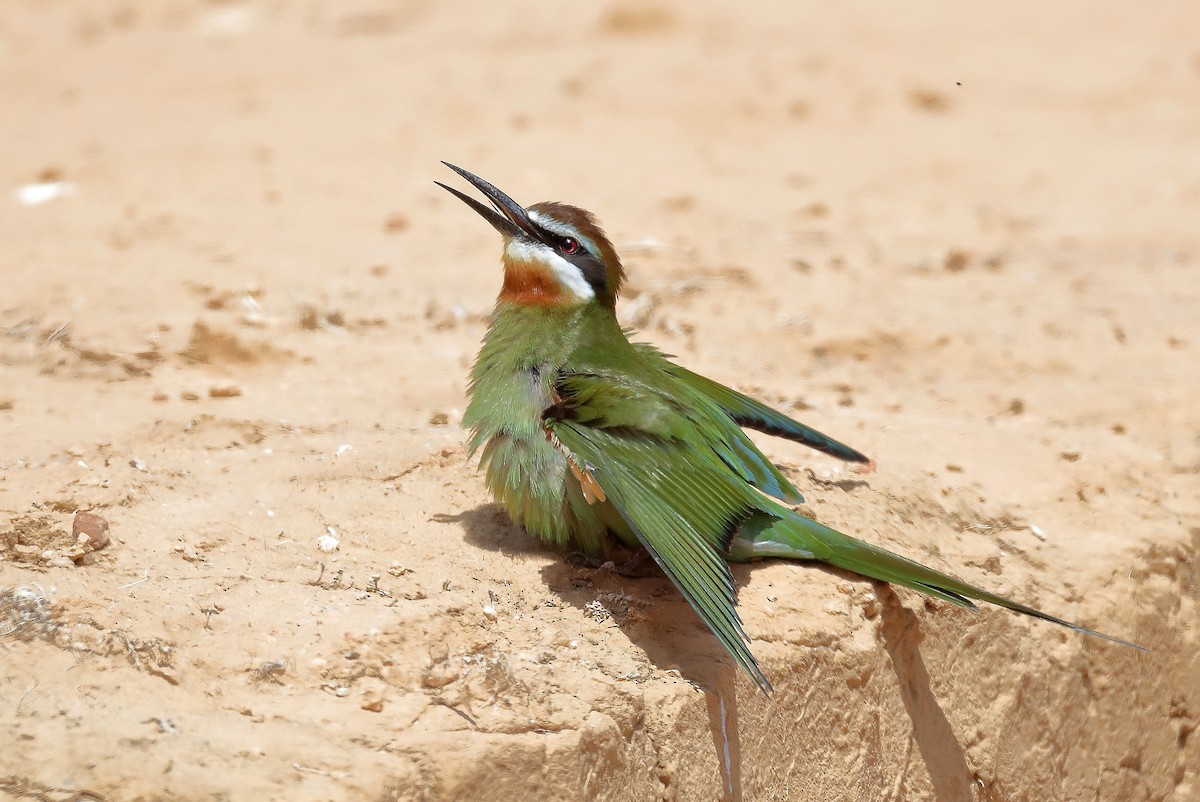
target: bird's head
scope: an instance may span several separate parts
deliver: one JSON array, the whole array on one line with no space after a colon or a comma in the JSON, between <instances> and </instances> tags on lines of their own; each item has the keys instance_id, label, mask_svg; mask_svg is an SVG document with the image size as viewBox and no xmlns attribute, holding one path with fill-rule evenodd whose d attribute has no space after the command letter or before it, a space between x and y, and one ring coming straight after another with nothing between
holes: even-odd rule
<instances>
[{"instance_id":1,"label":"bird's head","mask_svg":"<svg viewBox=\"0 0 1200 802\"><path fill-rule=\"evenodd\" d=\"M490 183L461 168L443 162L484 194L491 207L445 184L437 183L467 204L496 228L504 237L503 261L505 273L500 299L511 303L539 306L573 306L595 303L612 309L625 274L615 250L593 216L581 208L555 202L541 202L525 208Z\"/></svg>"}]
</instances>

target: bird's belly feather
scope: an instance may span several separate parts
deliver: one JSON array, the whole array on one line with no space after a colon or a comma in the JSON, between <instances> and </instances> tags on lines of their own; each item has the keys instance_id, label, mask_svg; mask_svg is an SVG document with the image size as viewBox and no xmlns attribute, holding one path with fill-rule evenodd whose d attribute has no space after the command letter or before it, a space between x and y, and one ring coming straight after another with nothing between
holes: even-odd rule
<instances>
[{"instance_id":1,"label":"bird's belly feather","mask_svg":"<svg viewBox=\"0 0 1200 802\"><path fill-rule=\"evenodd\" d=\"M481 465L486 469L486 482L493 495L505 508L512 519L533 535L556 546L576 548L596 556L604 555L610 545L608 534L610 519L619 520L609 504L586 498L565 454L544 436L522 437L509 434L497 434L487 441L481 455Z\"/></svg>"}]
</instances>

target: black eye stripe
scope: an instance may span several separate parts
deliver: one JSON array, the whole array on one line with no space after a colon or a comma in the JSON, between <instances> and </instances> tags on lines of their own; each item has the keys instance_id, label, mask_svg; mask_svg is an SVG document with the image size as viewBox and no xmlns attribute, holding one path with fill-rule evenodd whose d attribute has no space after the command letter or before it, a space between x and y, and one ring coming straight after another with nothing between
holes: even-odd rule
<instances>
[{"instance_id":1,"label":"black eye stripe","mask_svg":"<svg viewBox=\"0 0 1200 802\"><path fill-rule=\"evenodd\" d=\"M540 239L559 254L563 258L579 269L582 275L597 296L607 295L607 272L603 263L578 238L559 233L541 225ZM568 241L576 244L574 252L569 252L562 247Z\"/></svg>"},{"instance_id":2,"label":"black eye stripe","mask_svg":"<svg viewBox=\"0 0 1200 802\"><path fill-rule=\"evenodd\" d=\"M579 269L585 279L597 295L606 293L607 277L604 265L584 248L580 247L576 254L564 257Z\"/></svg>"}]
</instances>

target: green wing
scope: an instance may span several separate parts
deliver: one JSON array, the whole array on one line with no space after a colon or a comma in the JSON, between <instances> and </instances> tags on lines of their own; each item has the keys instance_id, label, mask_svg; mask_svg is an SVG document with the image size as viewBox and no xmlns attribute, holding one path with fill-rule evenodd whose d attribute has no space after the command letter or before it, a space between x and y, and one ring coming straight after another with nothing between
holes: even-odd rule
<instances>
[{"instance_id":1,"label":"green wing","mask_svg":"<svg viewBox=\"0 0 1200 802\"><path fill-rule=\"evenodd\" d=\"M698 426L707 436L706 440L718 453L727 466L747 482L765 493L789 504L804 504L803 496L769 459L765 457L741 429L742 424L721 405L721 400L713 395L703 383L737 396L735 392L676 366L648 343L632 344L634 352L641 357L640 368L653 374L653 381L643 383L642 389L669 387L681 413L674 418L684 424L683 432L695 432ZM612 373L602 370L597 373L618 382L629 381L631 377L619 371ZM694 377L700 381L694 384L687 376ZM751 399L741 396L749 403L756 404ZM771 413L768 407L761 408Z\"/></svg>"},{"instance_id":2,"label":"green wing","mask_svg":"<svg viewBox=\"0 0 1200 802\"><path fill-rule=\"evenodd\" d=\"M561 377L557 387L562 402L549 410L546 424L580 469L590 475L626 524L742 668L768 693L770 686L751 653L736 609L733 581L726 558L730 541L740 524L757 511L757 495L727 463L728 442L699 434L710 429L706 407L688 408L662 390L656 390L625 376L622 382L612 375L571 374Z\"/></svg>"},{"instance_id":3,"label":"green wing","mask_svg":"<svg viewBox=\"0 0 1200 802\"><path fill-rule=\"evenodd\" d=\"M845 461L864 463L870 462L869 458L860 452L749 397L721 384L668 361L664 360L668 371L681 381L709 398L734 420L738 425L797 442Z\"/></svg>"}]
</instances>

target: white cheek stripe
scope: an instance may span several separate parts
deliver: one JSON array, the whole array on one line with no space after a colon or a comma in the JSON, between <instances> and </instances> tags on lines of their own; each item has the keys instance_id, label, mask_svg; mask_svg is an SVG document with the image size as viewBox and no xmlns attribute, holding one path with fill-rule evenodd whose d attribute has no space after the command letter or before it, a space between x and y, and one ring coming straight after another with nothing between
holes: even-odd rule
<instances>
[{"instance_id":1,"label":"white cheek stripe","mask_svg":"<svg viewBox=\"0 0 1200 802\"><path fill-rule=\"evenodd\" d=\"M505 256L514 262L539 263L547 266L551 269L563 290L578 301L586 301L595 298L594 291L583 275L580 269L563 258L546 245L527 240L513 238L506 243Z\"/></svg>"}]
</instances>

